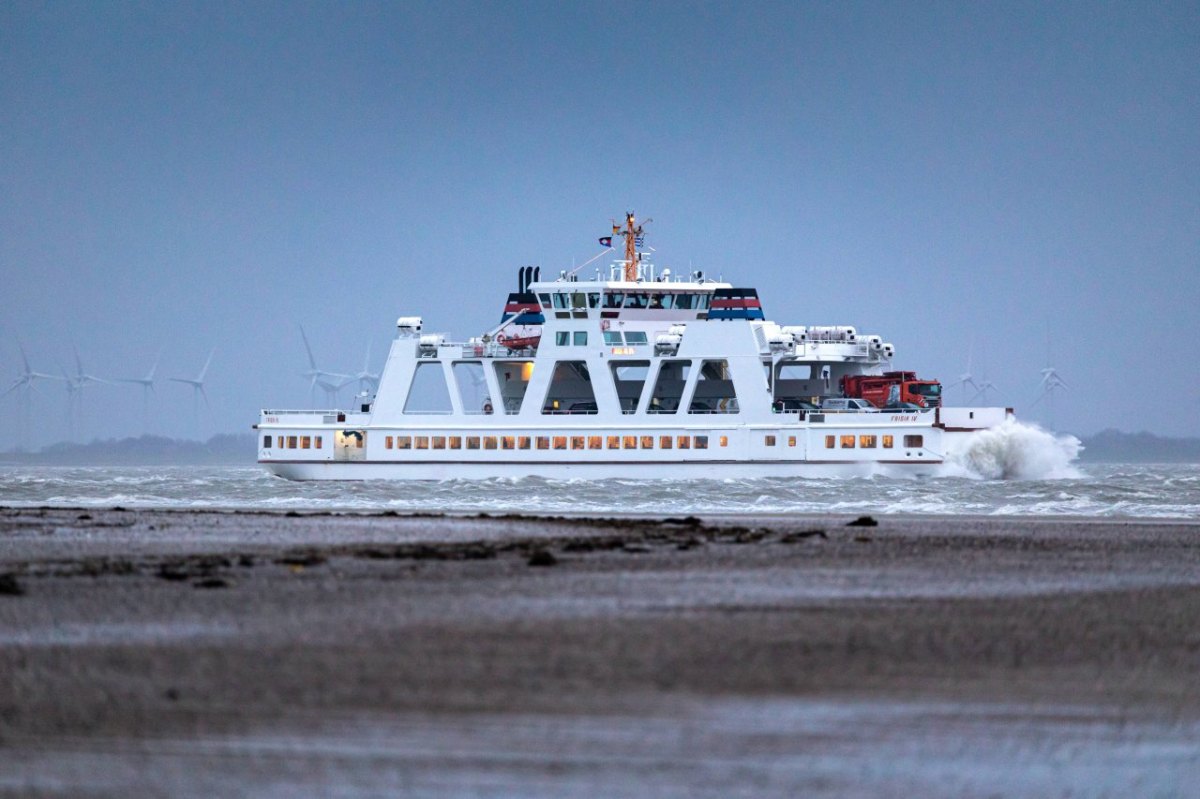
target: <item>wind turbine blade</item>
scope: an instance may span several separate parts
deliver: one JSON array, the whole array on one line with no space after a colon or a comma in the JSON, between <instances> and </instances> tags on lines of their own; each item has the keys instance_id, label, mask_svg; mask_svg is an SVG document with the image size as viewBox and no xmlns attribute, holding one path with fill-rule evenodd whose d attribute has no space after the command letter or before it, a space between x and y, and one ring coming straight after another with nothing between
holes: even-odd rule
<instances>
[{"instance_id":1,"label":"wind turbine blade","mask_svg":"<svg viewBox=\"0 0 1200 799\"><path fill-rule=\"evenodd\" d=\"M161 346L153 364L148 374L146 375L145 380L149 381L152 386L154 378L163 354L166 348Z\"/></svg>"},{"instance_id":2,"label":"wind turbine blade","mask_svg":"<svg viewBox=\"0 0 1200 799\"><path fill-rule=\"evenodd\" d=\"M21 341L19 337L17 337L17 342L21 355L25 373L27 374L32 371L29 362L28 358Z\"/></svg>"},{"instance_id":3,"label":"wind turbine blade","mask_svg":"<svg viewBox=\"0 0 1200 799\"><path fill-rule=\"evenodd\" d=\"M215 347L210 352L210 353L197 379L197 382L203 382L210 365L215 354Z\"/></svg>"},{"instance_id":4,"label":"wind turbine blade","mask_svg":"<svg viewBox=\"0 0 1200 799\"><path fill-rule=\"evenodd\" d=\"M318 371L315 362L312 350L304 329L301 324L300 330L305 347L310 367L314 372Z\"/></svg>"},{"instance_id":5,"label":"wind turbine blade","mask_svg":"<svg viewBox=\"0 0 1200 799\"><path fill-rule=\"evenodd\" d=\"M196 385L195 388L203 399L206 409L211 413L211 406L205 390L203 385Z\"/></svg>"},{"instance_id":6,"label":"wind turbine blade","mask_svg":"<svg viewBox=\"0 0 1200 799\"><path fill-rule=\"evenodd\" d=\"M12 384L1 395L0 393L0 398L3 398L17 389L23 384L19 379Z\"/></svg>"}]
</instances>

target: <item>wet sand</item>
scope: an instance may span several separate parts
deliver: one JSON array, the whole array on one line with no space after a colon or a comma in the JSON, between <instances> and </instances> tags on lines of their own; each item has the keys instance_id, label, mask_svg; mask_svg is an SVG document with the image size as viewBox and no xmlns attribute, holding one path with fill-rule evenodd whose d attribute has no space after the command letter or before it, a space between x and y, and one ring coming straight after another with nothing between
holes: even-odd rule
<instances>
[{"instance_id":1,"label":"wet sand","mask_svg":"<svg viewBox=\"0 0 1200 799\"><path fill-rule=\"evenodd\" d=\"M560 519L0 509L0 795L97 796L325 795L488 796L1190 796L1200 782L1200 523L883 516L876 527L846 526L852 517L656 519Z\"/></svg>"}]
</instances>

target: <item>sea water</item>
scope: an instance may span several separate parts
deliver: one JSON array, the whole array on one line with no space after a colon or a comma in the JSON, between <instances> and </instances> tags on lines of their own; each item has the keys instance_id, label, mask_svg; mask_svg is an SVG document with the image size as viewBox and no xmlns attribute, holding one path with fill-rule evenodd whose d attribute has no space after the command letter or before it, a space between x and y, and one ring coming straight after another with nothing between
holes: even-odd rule
<instances>
[{"instance_id":1,"label":"sea water","mask_svg":"<svg viewBox=\"0 0 1200 799\"><path fill-rule=\"evenodd\" d=\"M1200 464L1079 464L1079 441L1070 436L1056 436L1027 424L1009 423L973 436L963 451L949 452L940 476L918 479L881 470L861 477L816 479L556 480L536 478L425 482L293 482L274 477L256 465L217 467L50 467L0 466L0 506L260 509L477 513L687 514L692 513L877 513L999 515L1061 515L1109 517L1200 518Z\"/></svg>"}]
</instances>

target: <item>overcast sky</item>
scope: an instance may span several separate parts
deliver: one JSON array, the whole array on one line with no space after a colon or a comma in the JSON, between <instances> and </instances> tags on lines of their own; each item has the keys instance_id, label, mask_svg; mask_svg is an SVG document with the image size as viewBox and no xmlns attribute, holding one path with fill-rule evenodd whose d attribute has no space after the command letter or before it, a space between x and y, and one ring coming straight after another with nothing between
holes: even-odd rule
<instances>
[{"instance_id":1,"label":"overcast sky","mask_svg":"<svg viewBox=\"0 0 1200 799\"><path fill-rule=\"evenodd\" d=\"M1021 416L1048 421L1044 402L1031 408L1048 358L1071 388L1054 404L1055 427L1085 434L1109 427L1174 435L1200 435L1200 313L1200 3L448 3L33 3L0 4L0 375L4 388L21 373L18 336L39 371L73 370L73 344L88 371L102 377L139 376L163 349L162 375L192 376L215 346L203 432L248 431L261 407L308 407L302 322L322 368L357 372L369 345L378 370L399 315L422 314L428 329L467 338L495 324L520 264L537 263L549 274L593 256L610 218L629 210L654 218L649 235L660 265L698 268L759 289L769 319L789 324L852 324L896 343L898 366L951 383L970 365ZM130 385L89 387L79 438L155 433L196 435L189 387L161 382L144 421L140 389ZM47 382L34 397L25 443L37 446L67 437L65 389ZM0 449L18 441L19 404L16 392L0 400Z\"/></svg>"}]
</instances>

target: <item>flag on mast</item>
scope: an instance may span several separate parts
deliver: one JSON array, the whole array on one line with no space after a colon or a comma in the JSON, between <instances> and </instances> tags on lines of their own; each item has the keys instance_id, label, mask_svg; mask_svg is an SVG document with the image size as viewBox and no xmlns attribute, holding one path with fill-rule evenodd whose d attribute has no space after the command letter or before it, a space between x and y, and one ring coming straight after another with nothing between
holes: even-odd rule
<instances>
[{"instance_id":1,"label":"flag on mast","mask_svg":"<svg viewBox=\"0 0 1200 799\"><path fill-rule=\"evenodd\" d=\"M609 237L603 237L599 238L599 242L601 246L607 247L611 248L613 239L610 235Z\"/></svg>"}]
</instances>

